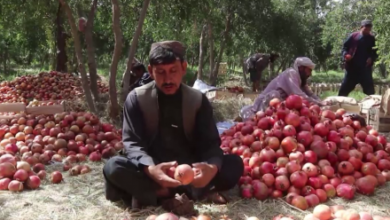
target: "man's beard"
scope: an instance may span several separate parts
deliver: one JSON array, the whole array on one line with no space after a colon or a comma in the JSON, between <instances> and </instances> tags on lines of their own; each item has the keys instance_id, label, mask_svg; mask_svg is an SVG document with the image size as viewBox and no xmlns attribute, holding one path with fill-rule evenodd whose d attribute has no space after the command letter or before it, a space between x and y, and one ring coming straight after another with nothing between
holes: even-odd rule
<instances>
[{"instance_id":1,"label":"man's beard","mask_svg":"<svg viewBox=\"0 0 390 220\"><path fill-rule=\"evenodd\" d=\"M299 71L299 73L301 80L301 87L302 87L306 86L308 77L307 76L304 71Z\"/></svg>"}]
</instances>

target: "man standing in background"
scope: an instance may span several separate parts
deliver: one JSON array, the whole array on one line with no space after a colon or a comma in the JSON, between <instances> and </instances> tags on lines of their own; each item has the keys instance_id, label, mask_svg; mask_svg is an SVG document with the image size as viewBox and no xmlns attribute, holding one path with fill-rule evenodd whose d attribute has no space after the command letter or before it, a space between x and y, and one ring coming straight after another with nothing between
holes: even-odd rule
<instances>
[{"instance_id":1,"label":"man standing in background","mask_svg":"<svg viewBox=\"0 0 390 220\"><path fill-rule=\"evenodd\" d=\"M272 54L274 53L268 54L267 54L258 53L254 54L246 60L247 69L250 74L250 80L252 83L252 91L254 92L258 92L259 90L261 77L264 70L269 64L274 62L279 56L278 54Z\"/></svg>"},{"instance_id":2,"label":"man standing in background","mask_svg":"<svg viewBox=\"0 0 390 220\"><path fill-rule=\"evenodd\" d=\"M372 73L374 63L377 58L377 55L375 47L375 38L371 32L372 26L372 22L369 20L362 20L361 27L360 31L352 33L347 39L344 43L342 51L342 58L345 64L345 75L341 86L339 92L338 96L348 96L350 92L354 89L357 84L361 84L363 91L366 95L371 95L375 94L374 83Z\"/></svg>"}]
</instances>

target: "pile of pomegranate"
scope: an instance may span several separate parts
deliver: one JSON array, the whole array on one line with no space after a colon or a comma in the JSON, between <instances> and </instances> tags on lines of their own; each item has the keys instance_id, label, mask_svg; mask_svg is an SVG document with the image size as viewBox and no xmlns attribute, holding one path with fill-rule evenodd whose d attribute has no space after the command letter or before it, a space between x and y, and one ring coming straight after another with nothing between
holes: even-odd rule
<instances>
[{"instance_id":1,"label":"pile of pomegranate","mask_svg":"<svg viewBox=\"0 0 390 220\"><path fill-rule=\"evenodd\" d=\"M151 215L146 218L146 220L178 220L183 218L180 218L174 214L172 213L163 213L163 214L156 216L158 215ZM209 220L213 219L209 216L205 214L200 214L199 216L195 217L195 216L190 218L190 220ZM221 220L232 220L227 216L222 216L218 219ZM256 217L249 217L245 219L248 220L260 220ZM126 220L128 219L123 219Z\"/></svg>"},{"instance_id":2,"label":"pile of pomegranate","mask_svg":"<svg viewBox=\"0 0 390 220\"><path fill-rule=\"evenodd\" d=\"M304 220L327 220L331 219L336 220L385 220L389 219L389 217L385 217L374 215L376 216L374 216L367 212L356 212L358 211L352 209L348 209L346 210L343 206L339 205L335 205L330 207L322 204L315 207L312 214L309 214L304 217ZM294 217L279 215L275 217L274 216L273 220L294 220Z\"/></svg>"},{"instance_id":3,"label":"pile of pomegranate","mask_svg":"<svg viewBox=\"0 0 390 220\"><path fill-rule=\"evenodd\" d=\"M321 110L319 106L310 104L299 96L292 95L282 102L277 99L271 100L267 109L256 113L255 117L248 121L239 123L221 134L221 147L226 154L236 154L241 156L245 165L244 173L239 182L242 197L263 200L269 198L280 198L286 195L286 202L300 209L305 210L336 196L346 199L353 199L356 191L365 195L374 194L375 188L390 180L390 144L387 143L386 138L368 126L364 128L358 120L353 120L345 114L345 109L340 109L335 112L328 110Z\"/></svg>"},{"instance_id":4,"label":"pile of pomegranate","mask_svg":"<svg viewBox=\"0 0 390 220\"><path fill-rule=\"evenodd\" d=\"M0 119L0 189L8 189L11 191L19 191L23 189L23 182L27 188L33 189L40 184L35 176L39 179L46 179L45 165L49 165L55 163L62 163L63 171L69 171L71 176L87 173L91 171L90 167L86 165L76 164L87 161L101 161L102 158L110 158L123 148L123 144L121 141L121 130L115 129L113 125L106 123L101 123L98 117L90 113L81 112L79 113L74 112L68 113L64 112L59 114L34 116L30 115L20 114L16 117L12 119ZM62 173L57 171L52 173L50 178L52 183L58 183L62 181Z\"/></svg>"},{"instance_id":5,"label":"pile of pomegranate","mask_svg":"<svg viewBox=\"0 0 390 220\"><path fill-rule=\"evenodd\" d=\"M32 99L43 100L71 100L83 95L83 91L81 85L81 80L73 75L65 73L61 73L54 71L42 72L36 75L29 75L18 77L11 81L4 81L0 83L0 103L13 103L22 102L28 105L28 100ZM108 86L99 81L98 82L99 93L108 93Z\"/></svg>"}]
</instances>

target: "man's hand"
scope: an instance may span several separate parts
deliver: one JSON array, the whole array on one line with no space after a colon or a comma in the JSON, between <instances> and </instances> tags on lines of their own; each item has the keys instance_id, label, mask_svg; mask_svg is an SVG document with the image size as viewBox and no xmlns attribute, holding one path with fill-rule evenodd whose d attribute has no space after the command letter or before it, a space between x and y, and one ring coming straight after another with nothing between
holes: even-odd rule
<instances>
[{"instance_id":1,"label":"man's hand","mask_svg":"<svg viewBox=\"0 0 390 220\"><path fill-rule=\"evenodd\" d=\"M205 163L196 163L194 164L193 165L193 169L195 173L195 175L194 179L191 184L196 188L202 188L209 184L212 179L214 178L218 171L218 169L216 165L209 164Z\"/></svg>"},{"instance_id":2,"label":"man's hand","mask_svg":"<svg viewBox=\"0 0 390 220\"><path fill-rule=\"evenodd\" d=\"M371 66L372 64L372 60L373 59L369 58L367 60L367 66Z\"/></svg>"},{"instance_id":3,"label":"man's hand","mask_svg":"<svg viewBox=\"0 0 390 220\"><path fill-rule=\"evenodd\" d=\"M346 54L344 58L345 58L345 61L349 61L353 58L352 57L350 54Z\"/></svg>"},{"instance_id":4,"label":"man's hand","mask_svg":"<svg viewBox=\"0 0 390 220\"><path fill-rule=\"evenodd\" d=\"M181 185L180 181L173 179L167 175L168 171L171 167L176 167L178 162L174 161L176 162L171 162L161 163L157 165L153 166L149 166L144 168L145 173L156 182L161 186L164 188L172 188L177 187Z\"/></svg>"}]
</instances>

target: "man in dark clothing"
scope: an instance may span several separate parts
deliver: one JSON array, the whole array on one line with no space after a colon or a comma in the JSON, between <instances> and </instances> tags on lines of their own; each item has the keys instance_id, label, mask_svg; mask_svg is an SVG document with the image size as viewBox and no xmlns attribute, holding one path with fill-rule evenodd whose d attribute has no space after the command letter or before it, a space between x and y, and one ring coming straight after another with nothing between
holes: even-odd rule
<instances>
[{"instance_id":1,"label":"man in dark clothing","mask_svg":"<svg viewBox=\"0 0 390 220\"><path fill-rule=\"evenodd\" d=\"M260 82L262 74L264 70L269 64L274 62L279 56L278 54L273 54L275 53L268 54L256 53L247 59L246 63L248 71L250 74L250 80L252 83L252 91L254 92L258 92L260 87Z\"/></svg>"},{"instance_id":2,"label":"man in dark clothing","mask_svg":"<svg viewBox=\"0 0 390 220\"><path fill-rule=\"evenodd\" d=\"M124 156L119 156L111 158L104 167L105 186L106 198L112 201L122 200L126 202L132 201L133 208L139 205L158 205L162 200L169 201L177 193L184 193L191 199L199 199L208 198L213 202L226 203L225 199L216 192L232 189L238 182L243 172L244 166L241 158L236 155L224 155L220 147L221 141L213 117L213 110L206 96L182 83L182 77L186 74L187 63L184 59L185 51L184 46L178 41L166 41L153 44L150 52L148 69L154 81L133 90L128 96L124 104L123 141L125 148ZM167 175L168 170L179 164L188 164L192 166L196 174L194 179L190 185L182 186L178 180L173 179Z\"/></svg>"},{"instance_id":3,"label":"man in dark clothing","mask_svg":"<svg viewBox=\"0 0 390 220\"><path fill-rule=\"evenodd\" d=\"M342 52L343 59L345 63L345 75L341 86L339 92L339 96L348 96L350 92L354 89L357 84L361 84L363 91L366 95L371 95L375 94L374 84L373 79L372 73L373 65L377 57L375 46L375 37L371 34L372 24L371 20L364 20L361 24L361 30L357 32L351 34L344 43L343 47Z\"/></svg>"},{"instance_id":4,"label":"man in dark clothing","mask_svg":"<svg viewBox=\"0 0 390 220\"><path fill-rule=\"evenodd\" d=\"M134 89L153 81L153 80L150 75L146 70L145 66L141 63L137 63L132 67L132 71L133 75L131 77L130 87L130 91L132 91Z\"/></svg>"}]
</instances>

